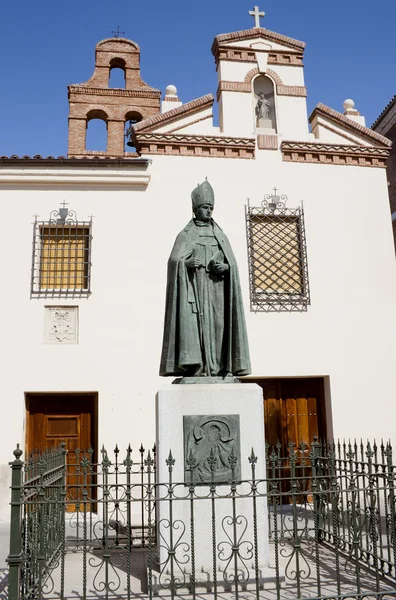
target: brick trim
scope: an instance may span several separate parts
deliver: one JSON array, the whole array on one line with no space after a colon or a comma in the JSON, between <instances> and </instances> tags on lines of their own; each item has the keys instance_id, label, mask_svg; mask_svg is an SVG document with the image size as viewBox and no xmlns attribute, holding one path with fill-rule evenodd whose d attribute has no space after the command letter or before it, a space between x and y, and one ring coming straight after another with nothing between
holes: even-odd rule
<instances>
[{"instance_id":1,"label":"brick trim","mask_svg":"<svg viewBox=\"0 0 396 600\"><path fill-rule=\"evenodd\" d=\"M267 75L273 79L277 86L280 85L280 86L284 86L283 82L279 75L274 71L268 68L266 69L265 73L261 73L257 67L252 69L247 73L245 77L244 82L250 84L255 76L260 75Z\"/></svg>"},{"instance_id":2,"label":"brick trim","mask_svg":"<svg viewBox=\"0 0 396 600\"><path fill-rule=\"evenodd\" d=\"M212 94L209 94L194 100L183 105L160 114L155 115L144 120L134 125L134 132L149 132L158 127L186 117L196 113L206 108L212 108L214 101Z\"/></svg>"},{"instance_id":3,"label":"brick trim","mask_svg":"<svg viewBox=\"0 0 396 600\"><path fill-rule=\"evenodd\" d=\"M280 96L286 96L303 97L307 97L307 90L305 86L295 86L277 85L277 94Z\"/></svg>"},{"instance_id":4,"label":"brick trim","mask_svg":"<svg viewBox=\"0 0 396 600\"><path fill-rule=\"evenodd\" d=\"M268 64L282 65L302 67L303 66L303 54L299 54L291 52L269 49L247 49L229 46L221 46L216 56L216 64L218 65L221 60L233 62L256 62L256 53L260 52L268 54Z\"/></svg>"},{"instance_id":5,"label":"brick trim","mask_svg":"<svg viewBox=\"0 0 396 600\"><path fill-rule=\"evenodd\" d=\"M255 77L260 75L264 75L268 76L273 79L276 85L276 90L278 95L284 96L307 97L307 90L305 86L290 86L284 85L282 80L276 72L269 68L266 69L265 73L261 73L257 67L250 70L246 75L244 81L245 86L246 84L246 90L238 89L227 89L227 91L251 91L251 87L247 90L247 86L251 86L252 81ZM234 82L226 82L227 84L234 83ZM239 84L235 83L237 85L242 85L244 84Z\"/></svg>"},{"instance_id":6,"label":"brick trim","mask_svg":"<svg viewBox=\"0 0 396 600\"><path fill-rule=\"evenodd\" d=\"M341 125L355 134L360 135L371 141L383 146L389 147L393 144L390 140L374 131L351 120L340 113L321 103L318 103L309 118L310 124L318 116L324 116L329 118L336 123Z\"/></svg>"},{"instance_id":7,"label":"brick trim","mask_svg":"<svg viewBox=\"0 0 396 600\"><path fill-rule=\"evenodd\" d=\"M255 151L255 142L254 138L231 138L220 136L205 136L181 134L177 135L173 134L137 133L135 136L135 142L138 149L141 154L149 154L175 156L185 156L223 158L232 158L253 159Z\"/></svg>"},{"instance_id":8,"label":"brick trim","mask_svg":"<svg viewBox=\"0 0 396 600\"><path fill-rule=\"evenodd\" d=\"M131 97L152 98L157 99L161 97L161 91L153 89L133 89L103 88L98 88L75 85L70 85L68 88L69 96L72 94L97 95L104 96Z\"/></svg>"},{"instance_id":9,"label":"brick trim","mask_svg":"<svg viewBox=\"0 0 396 600\"><path fill-rule=\"evenodd\" d=\"M252 89L251 88L251 84L242 82L229 81L221 80L219 83L217 90L217 101L219 101L220 96L223 91L235 92L244 93L251 93Z\"/></svg>"},{"instance_id":10,"label":"brick trim","mask_svg":"<svg viewBox=\"0 0 396 600\"><path fill-rule=\"evenodd\" d=\"M318 164L337 165L385 168L385 164L390 152L387 148L370 147L362 146L342 145L302 142L296 142L284 141L281 145L282 157L284 162L313 163Z\"/></svg>"},{"instance_id":11,"label":"brick trim","mask_svg":"<svg viewBox=\"0 0 396 600\"><path fill-rule=\"evenodd\" d=\"M258 147L259 149L278 150L278 137L275 135L271 135L259 134L257 137L257 141Z\"/></svg>"},{"instance_id":12,"label":"brick trim","mask_svg":"<svg viewBox=\"0 0 396 600\"><path fill-rule=\"evenodd\" d=\"M262 38L283 44L297 50L304 50L306 45L304 42L269 30L264 28L253 28L251 29L238 31L219 35L215 37L212 46L212 53L215 55L220 45L225 43L253 39L258 38Z\"/></svg>"},{"instance_id":13,"label":"brick trim","mask_svg":"<svg viewBox=\"0 0 396 600\"><path fill-rule=\"evenodd\" d=\"M163 101L168 102L180 102L180 99L176 96L165 96L163 100Z\"/></svg>"}]
</instances>

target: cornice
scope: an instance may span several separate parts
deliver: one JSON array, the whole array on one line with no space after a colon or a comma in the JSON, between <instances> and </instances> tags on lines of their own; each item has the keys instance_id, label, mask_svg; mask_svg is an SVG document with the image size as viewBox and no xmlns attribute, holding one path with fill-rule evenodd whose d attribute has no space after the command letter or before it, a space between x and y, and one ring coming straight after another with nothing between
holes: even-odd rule
<instances>
[{"instance_id":1,"label":"cornice","mask_svg":"<svg viewBox=\"0 0 396 600\"><path fill-rule=\"evenodd\" d=\"M378 145L390 147L393 143L385 137L368 128L353 121L340 113L321 103L319 103L314 109L309 118L310 124L318 116L322 116L327 117L331 120L341 125L356 135L362 136L369 140L373 143L374 142Z\"/></svg>"},{"instance_id":2,"label":"cornice","mask_svg":"<svg viewBox=\"0 0 396 600\"><path fill-rule=\"evenodd\" d=\"M308 163L332 165L336 165L385 168L390 149L386 148L347 145L341 144L328 144L313 142L302 142L282 141L281 148L283 161L287 162Z\"/></svg>"},{"instance_id":3,"label":"cornice","mask_svg":"<svg viewBox=\"0 0 396 600\"><path fill-rule=\"evenodd\" d=\"M285 50L279 50L254 48L248 49L235 46L222 46L218 50L215 56L217 66L221 60L233 62L250 62L255 63L257 60L256 53L268 53L268 64L283 65L297 67L303 67L303 54Z\"/></svg>"},{"instance_id":4,"label":"cornice","mask_svg":"<svg viewBox=\"0 0 396 600\"><path fill-rule=\"evenodd\" d=\"M161 97L161 91L153 88L144 89L144 88L129 89L107 88L102 88L73 85L68 86L69 98L71 94L92 95L126 97L133 97L152 98L157 99Z\"/></svg>"},{"instance_id":5,"label":"cornice","mask_svg":"<svg viewBox=\"0 0 396 600\"><path fill-rule=\"evenodd\" d=\"M255 146L255 138L231 138L220 136L204 136L183 134L153 133L138 133L136 136L136 144L141 154L150 154L174 156L185 156L223 158L235 158L250 159L254 158Z\"/></svg>"},{"instance_id":6,"label":"cornice","mask_svg":"<svg viewBox=\"0 0 396 600\"><path fill-rule=\"evenodd\" d=\"M206 108L211 108L214 102L214 99L211 93L202 97L189 102L181 106L145 119L134 125L133 128L135 134L142 132L149 132L156 128L173 122L194 114L199 111L201 111Z\"/></svg>"},{"instance_id":7,"label":"cornice","mask_svg":"<svg viewBox=\"0 0 396 600\"><path fill-rule=\"evenodd\" d=\"M262 28L252 28L254 29L243 30L231 33L221 34L215 37L212 46L212 52L215 56L220 46L229 42L233 42L253 39L262 38L285 45L296 50L304 51L305 47L305 43L290 37Z\"/></svg>"},{"instance_id":8,"label":"cornice","mask_svg":"<svg viewBox=\"0 0 396 600\"><path fill-rule=\"evenodd\" d=\"M13 157L0 157L0 183L24 184L54 185L68 183L68 184L111 185L120 186L124 185L147 186L151 178L151 160L139 158L134 159L84 158L67 158L63 157L55 158L49 157L45 158L39 157L35 158L11 156Z\"/></svg>"},{"instance_id":9,"label":"cornice","mask_svg":"<svg viewBox=\"0 0 396 600\"><path fill-rule=\"evenodd\" d=\"M81 158L60 156L56 157L51 156L43 157L39 155L30 156L26 155L21 156L15 155L8 156L0 156L0 168L14 166L24 168L25 166L32 167L41 167L45 166L57 168L68 167L112 168L121 166L124 168L140 166L143 167L148 167L152 161L142 158L125 158L119 157L115 158L92 156L91 157L85 156Z\"/></svg>"}]
</instances>

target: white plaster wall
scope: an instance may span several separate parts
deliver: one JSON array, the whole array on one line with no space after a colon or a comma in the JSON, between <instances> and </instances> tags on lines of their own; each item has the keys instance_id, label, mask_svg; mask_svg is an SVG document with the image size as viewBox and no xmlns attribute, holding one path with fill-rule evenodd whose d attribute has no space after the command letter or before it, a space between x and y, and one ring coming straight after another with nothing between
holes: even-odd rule
<instances>
[{"instance_id":1,"label":"white plaster wall","mask_svg":"<svg viewBox=\"0 0 396 600\"><path fill-rule=\"evenodd\" d=\"M331 121L322 117L317 117L313 123L313 131L315 135L320 141L342 144L369 146L371 145L368 141L361 136L357 135L345 128L345 129L340 128L340 132L345 133L345 137L333 130L340 127L336 125ZM330 130L326 127L326 125L331 128ZM322 126L323 123L325 126Z\"/></svg>"},{"instance_id":2,"label":"white plaster wall","mask_svg":"<svg viewBox=\"0 0 396 600\"><path fill-rule=\"evenodd\" d=\"M213 126L213 116L212 107L210 107L191 115L190 115L173 122L160 125L156 128L156 132L171 132L176 129L181 129L184 127L188 127L190 122L199 121L197 120L206 119L197 123L198 129L200 128L204 131Z\"/></svg>"},{"instance_id":3,"label":"white plaster wall","mask_svg":"<svg viewBox=\"0 0 396 600\"><path fill-rule=\"evenodd\" d=\"M219 62L218 73L218 78L219 80L243 82L247 73L252 69L256 68L258 64L250 62L234 61L228 61L222 60Z\"/></svg>"},{"instance_id":4,"label":"white plaster wall","mask_svg":"<svg viewBox=\"0 0 396 600\"><path fill-rule=\"evenodd\" d=\"M306 140L310 139L308 127L306 98L289 96L281 96L277 95L276 98L277 116L278 130L279 134L288 140Z\"/></svg>"},{"instance_id":5,"label":"white plaster wall","mask_svg":"<svg viewBox=\"0 0 396 600\"><path fill-rule=\"evenodd\" d=\"M290 66L286 65L268 65L272 70L278 74L282 81L284 85L293 86L305 86L304 77L304 71L303 67Z\"/></svg>"},{"instance_id":6,"label":"white plaster wall","mask_svg":"<svg viewBox=\"0 0 396 600\"><path fill-rule=\"evenodd\" d=\"M191 217L190 195L193 188L207 176L216 193L215 218L230 239L239 264L251 350L253 377L297 376L329 376L334 432L338 437L394 437L396 405L393 400L395 352L394 346L396 281L393 241L384 169L283 163L279 151L260 151L253 160L153 156L152 177L147 189L124 184L82 183L45 186L0 184L0 200L4 223L16 225L3 227L0 243L2 262L2 384L0 407L7 420L0 439L0 469L6 469L17 441L24 445L25 391L99 392L99 443L113 447L116 442L123 451L130 441L133 448L153 443L155 393L165 380L157 376L161 349L167 259L176 235ZM304 200L312 304L306 313L250 313L244 206L247 197L256 205L275 186L288 195L291 208ZM92 253L92 296L88 299L75 300L29 299L33 214L38 213L43 220L65 199L82 220L94 214ZM43 344L44 305L78 305L80 309L79 345L47 345Z\"/></svg>"},{"instance_id":7,"label":"white plaster wall","mask_svg":"<svg viewBox=\"0 0 396 600\"><path fill-rule=\"evenodd\" d=\"M222 108L220 112L221 119L220 126L222 133L227 136L236 136L247 137L255 135L254 116L254 110L252 93L229 92L223 91L221 95L221 100Z\"/></svg>"}]
</instances>

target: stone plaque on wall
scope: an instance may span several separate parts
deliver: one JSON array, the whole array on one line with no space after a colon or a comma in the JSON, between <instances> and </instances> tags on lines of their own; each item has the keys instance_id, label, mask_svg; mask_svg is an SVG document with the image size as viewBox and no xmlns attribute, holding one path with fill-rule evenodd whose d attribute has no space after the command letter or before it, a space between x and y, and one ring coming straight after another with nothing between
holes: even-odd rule
<instances>
[{"instance_id":1,"label":"stone plaque on wall","mask_svg":"<svg viewBox=\"0 0 396 600\"><path fill-rule=\"evenodd\" d=\"M78 344L78 306L45 306L44 333L44 342L47 344Z\"/></svg>"},{"instance_id":2,"label":"stone plaque on wall","mask_svg":"<svg viewBox=\"0 0 396 600\"><path fill-rule=\"evenodd\" d=\"M185 485L192 481L196 484L209 484L212 480L211 461L213 465L213 480L216 484L232 482L232 471L230 461L235 460L234 477L237 482L241 479L240 425L239 415L191 415L183 417ZM194 463L189 464L192 458Z\"/></svg>"}]
</instances>

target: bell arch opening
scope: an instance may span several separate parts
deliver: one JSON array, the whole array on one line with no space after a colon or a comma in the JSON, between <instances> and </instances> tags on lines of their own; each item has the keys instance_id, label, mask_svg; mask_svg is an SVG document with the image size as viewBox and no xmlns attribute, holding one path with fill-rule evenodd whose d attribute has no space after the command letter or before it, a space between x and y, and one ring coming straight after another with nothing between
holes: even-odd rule
<instances>
[{"instance_id":1,"label":"bell arch opening","mask_svg":"<svg viewBox=\"0 0 396 600\"><path fill-rule=\"evenodd\" d=\"M272 80L268 77L263 75L258 75L253 81L254 114L256 130L262 130L266 133L277 133L277 123L275 97L274 84Z\"/></svg>"},{"instance_id":2,"label":"bell arch opening","mask_svg":"<svg viewBox=\"0 0 396 600\"><path fill-rule=\"evenodd\" d=\"M95 110L89 111L87 115L87 123L86 140L85 151L91 151L106 152L107 150L108 139L107 130L107 123L108 117L104 110Z\"/></svg>"},{"instance_id":3,"label":"bell arch opening","mask_svg":"<svg viewBox=\"0 0 396 600\"><path fill-rule=\"evenodd\" d=\"M110 62L109 78L108 87L111 88L125 89L126 85L126 64L124 59L118 58L113 58Z\"/></svg>"},{"instance_id":4,"label":"bell arch opening","mask_svg":"<svg viewBox=\"0 0 396 600\"><path fill-rule=\"evenodd\" d=\"M130 111L125 116L125 144L124 148L126 152L136 152L136 148L132 136L132 129L133 125L143 120L142 114L137 111Z\"/></svg>"}]
</instances>

